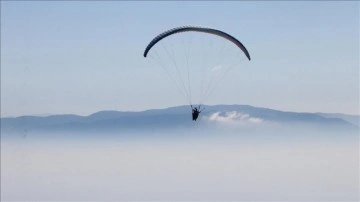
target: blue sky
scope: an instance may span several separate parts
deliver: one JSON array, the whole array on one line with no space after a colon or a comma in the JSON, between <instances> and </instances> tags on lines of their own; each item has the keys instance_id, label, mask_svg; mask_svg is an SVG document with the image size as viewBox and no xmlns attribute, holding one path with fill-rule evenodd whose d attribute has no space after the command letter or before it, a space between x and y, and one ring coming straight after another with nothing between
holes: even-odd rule
<instances>
[{"instance_id":1,"label":"blue sky","mask_svg":"<svg viewBox=\"0 0 360 202\"><path fill-rule=\"evenodd\" d=\"M184 25L203 25L223 30L237 37L248 49L253 58L246 68L238 69L227 76L221 86L205 104L246 104L289 111L314 112L338 112L359 115L359 2L355 1L344 2L338 1L294 2L286 1L266 2L262 1L248 2L239 1L223 2L206 1L192 2L177 2L163 1L155 2L107 1L103 2L83 1L14 1L1 1L1 116L15 116L31 114L59 114L69 113L85 115L101 110L141 110L187 104L161 68L153 68L142 55L146 46L152 38L161 32L174 27Z\"/></svg>"}]
</instances>

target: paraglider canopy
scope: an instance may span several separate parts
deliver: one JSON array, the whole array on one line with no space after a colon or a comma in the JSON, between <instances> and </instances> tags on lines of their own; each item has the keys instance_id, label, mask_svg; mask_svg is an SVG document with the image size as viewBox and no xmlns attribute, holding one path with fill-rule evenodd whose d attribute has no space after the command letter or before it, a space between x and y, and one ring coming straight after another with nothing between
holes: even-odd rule
<instances>
[{"instance_id":1,"label":"paraglider canopy","mask_svg":"<svg viewBox=\"0 0 360 202\"><path fill-rule=\"evenodd\" d=\"M182 26L184 27L179 27L168 30L162 33L157 36L149 43L144 52L144 57L146 57L151 48L157 43L164 38L173 34L184 32L194 31L195 32L200 32L217 35L226 39L232 42L241 49L249 60L250 60L250 55L249 53L243 44L238 40L232 36L222 31L216 29L210 28L201 27L193 26Z\"/></svg>"}]
</instances>

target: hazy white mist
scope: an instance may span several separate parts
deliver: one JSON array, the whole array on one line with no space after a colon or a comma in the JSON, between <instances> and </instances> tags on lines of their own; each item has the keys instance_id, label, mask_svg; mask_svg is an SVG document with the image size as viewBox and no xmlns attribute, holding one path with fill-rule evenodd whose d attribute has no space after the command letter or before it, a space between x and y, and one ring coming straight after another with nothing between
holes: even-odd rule
<instances>
[{"instance_id":1,"label":"hazy white mist","mask_svg":"<svg viewBox=\"0 0 360 202\"><path fill-rule=\"evenodd\" d=\"M287 134L225 133L201 134L196 132L185 134L173 132L174 133L139 135L133 134L131 138L120 135L116 136L101 134L97 134L90 139L78 134L67 134L66 138L50 134L45 139L30 135L13 139L3 139L1 151L1 199L7 201L26 201L30 200L63 201L70 200L74 201L87 200L102 201L113 200L197 200L224 201L236 200L317 201L321 200L330 201L338 200L342 201L359 200L359 157L358 136L342 134L335 136L323 134Z\"/></svg>"}]
</instances>

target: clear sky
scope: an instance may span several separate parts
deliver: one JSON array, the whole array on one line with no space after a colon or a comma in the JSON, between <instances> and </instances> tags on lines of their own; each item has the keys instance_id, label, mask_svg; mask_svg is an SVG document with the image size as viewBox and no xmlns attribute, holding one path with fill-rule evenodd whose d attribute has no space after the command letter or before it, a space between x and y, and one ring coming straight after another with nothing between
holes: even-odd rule
<instances>
[{"instance_id":1,"label":"clear sky","mask_svg":"<svg viewBox=\"0 0 360 202\"><path fill-rule=\"evenodd\" d=\"M249 2L243 1L217 2L213 1L185 2L98 1L1 1L1 117L35 114L61 114L68 113L86 115L102 110L141 110L187 104L161 69L150 67L148 62L142 55L146 46L152 38L161 32L174 27L184 25L203 25L223 30L237 37L248 49L252 57L247 68L235 70L224 82L220 91L216 91L206 104L243 104L289 111L310 112L335 112L353 114L359 114L359 1L301 2L282 1L270 2L259 1Z\"/></svg>"}]
</instances>

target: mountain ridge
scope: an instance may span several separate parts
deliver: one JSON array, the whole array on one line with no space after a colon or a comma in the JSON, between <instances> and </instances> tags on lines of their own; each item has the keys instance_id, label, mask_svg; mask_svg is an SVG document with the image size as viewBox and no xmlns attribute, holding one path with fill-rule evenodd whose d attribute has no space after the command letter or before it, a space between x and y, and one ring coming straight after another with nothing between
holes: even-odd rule
<instances>
[{"instance_id":1,"label":"mountain ridge","mask_svg":"<svg viewBox=\"0 0 360 202\"><path fill-rule=\"evenodd\" d=\"M150 109L142 111L126 111L106 110L93 113L87 116L83 116L71 114L65 114L45 116L23 116L11 118L1 118L1 133L14 133L24 131L91 131L95 130L100 131L105 131L109 130L116 131L157 129L167 129L175 127L193 127L194 123L191 119L191 107L184 105L158 109ZM289 126L294 125L308 125L323 128L335 128L333 127L355 130L359 130L358 120L360 116L354 116L342 114L294 112L283 111L260 107L256 107L248 105L211 105L202 106L205 108L196 124L210 127L219 123L242 123L252 124L256 122L276 123Z\"/></svg>"}]
</instances>

